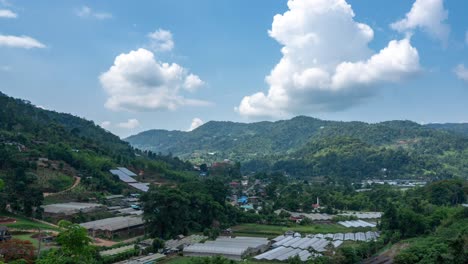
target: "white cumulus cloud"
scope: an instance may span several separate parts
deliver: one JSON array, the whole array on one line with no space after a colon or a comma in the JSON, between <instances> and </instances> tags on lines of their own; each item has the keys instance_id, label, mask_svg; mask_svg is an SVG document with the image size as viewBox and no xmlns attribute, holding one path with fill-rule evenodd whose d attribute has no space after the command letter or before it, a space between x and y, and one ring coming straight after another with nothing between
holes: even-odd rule
<instances>
[{"instance_id":1,"label":"white cumulus cloud","mask_svg":"<svg viewBox=\"0 0 468 264\"><path fill-rule=\"evenodd\" d=\"M416 29L420 29L426 32L434 38L438 39L444 43L447 42L450 31L450 26L445 22L448 18L448 11L444 7L444 0L416 0L411 9L406 15L406 17L396 22L391 24L392 28L400 32L411 32Z\"/></svg>"},{"instance_id":2,"label":"white cumulus cloud","mask_svg":"<svg viewBox=\"0 0 468 264\"><path fill-rule=\"evenodd\" d=\"M75 11L76 15L83 18L92 18L100 20L108 19L112 18L112 14L105 12L97 12L91 9L91 8L87 6L83 6Z\"/></svg>"},{"instance_id":3,"label":"white cumulus cloud","mask_svg":"<svg viewBox=\"0 0 468 264\"><path fill-rule=\"evenodd\" d=\"M103 128L106 129L110 128L111 124L111 122L109 121L104 121L99 125Z\"/></svg>"},{"instance_id":4,"label":"white cumulus cloud","mask_svg":"<svg viewBox=\"0 0 468 264\"><path fill-rule=\"evenodd\" d=\"M191 123L190 127L188 131L191 131L195 129L204 124L204 122L199 118L194 118Z\"/></svg>"},{"instance_id":5,"label":"white cumulus cloud","mask_svg":"<svg viewBox=\"0 0 468 264\"><path fill-rule=\"evenodd\" d=\"M282 58L265 79L270 89L266 92L258 92L252 95L244 97L236 110L242 115L248 117L285 117L295 114L308 114L318 111L336 111L345 109L359 103L364 99L374 94L379 84L387 82L397 82L413 75L420 70L418 51L411 44L408 38L390 41L386 47L376 53L367 46L374 37L374 32L368 25L354 21L355 15L350 5L344 0L288 0L289 10L282 14L276 14L269 35L282 45Z\"/></svg>"},{"instance_id":6,"label":"white cumulus cloud","mask_svg":"<svg viewBox=\"0 0 468 264\"><path fill-rule=\"evenodd\" d=\"M458 78L467 82L468 82L468 68L464 67L466 66L462 64L459 64L454 70L454 71Z\"/></svg>"},{"instance_id":7,"label":"white cumulus cloud","mask_svg":"<svg viewBox=\"0 0 468 264\"><path fill-rule=\"evenodd\" d=\"M204 85L204 83L199 77L199 76L193 74L189 74L185 79L185 81L183 87L188 91L193 92L199 88L200 87Z\"/></svg>"},{"instance_id":8,"label":"white cumulus cloud","mask_svg":"<svg viewBox=\"0 0 468 264\"><path fill-rule=\"evenodd\" d=\"M12 11L8 9L0 9L0 18L17 18L17 14Z\"/></svg>"},{"instance_id":9,"label":"white cumulus cloud","mask_svg":"<svg viewBox=\"0 0 468 264\"><path fill-rule=\"evenodd\" d=\"M172 34L170 31L159 28L159 29L153 32L148 34L148 38L150 39L150 48L154 51L171 51L174 47L174 43Z\"/></svg>"},{"instance_id":10,"label":"white cumulus cloud","mask_svg":"<svg viewBox=\"0 0 468 264\"><path fill-rule=\"evenodd\" d=\"M115 58L114 65L106 72L99 77L102 86L109 96L105 104L108 109L115 110L143 111L160 110L174 110L181 106L188 105L205 105L209 103L204 101L185 98L182 91L188 90L192 91L204 83L197 76L189 73L188 70L175 63L164 63L156 60L153 53L147 49L140 48L140 49L119 55ZM195 79L200 80L199 82L193 80Z\"/></svg>"},{"instance_id":11,"label":"white cumulus cloud","mask_svg":"<svg viewBox=\"0 0 468 264\"><path fill-rule=\"evenodd\" d=\"M126 129L133 129L138 127L139 125L140 127L140 122L136 119L129 119L125 122L122 122L117 124L118 127Z\"/></svg>"},{"instance_id":12,"label":"white cumulus cloud","mask_svg":"<svg viewBox=\"0 0 468 264\"><path fill-rule=\"evenodd\" d=\"M23 48L27 49L36 48L45 48L46 46L37 40L31 37L27 36L0 35L0 47L2 46L6 47Z\"/></svg>"}]
</instances>

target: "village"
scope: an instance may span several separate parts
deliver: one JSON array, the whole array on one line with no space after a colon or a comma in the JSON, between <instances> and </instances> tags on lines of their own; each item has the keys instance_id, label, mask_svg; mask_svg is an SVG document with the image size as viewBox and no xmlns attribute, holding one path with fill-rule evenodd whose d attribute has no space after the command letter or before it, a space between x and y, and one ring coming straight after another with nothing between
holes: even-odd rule
<instances>
[{"instance_id":1,"label":"village","mask_svg":"<svg viewBox=\"0 0 468 264\"><path fill-rule=\"evenodd\" d=\"M149 190L150 183L135 180L138 176L142 176L144 172L134 172L124 167L116 167L108 172L128 186L134 192L123 194L103 196L101 200L73 201L50 203L42 206L44 220L29 219L24 217L6 216L0 217L0 242L16 238L32 241L37 254L43 250L56 247L55 238L60 230L56 224L63 219L74 222L86 229L94 244L100 248L99 255L109 263L142 263L169 262L179 258L190 257L222 256L232 260L252 259L258 261L282 262L296 256L303 261L326 253L346 244L373 241L380 237L376 227L382 214L378 212L343 212L331 215L323 212L318 196L311 212L294 212L282 209L276 210L275 214L284 219L287 224L283 226L270 226L258 224L243 224L222 230L217 238L206 234L198 234L180 235L164 242L162 247L154 248L153 243L154 238L150 238L146 232L143 209L140 202L140 196ZM226 201L244 211L257 214L267 203L265 189L268 183L244 175L238 180L232 180L228 186L230 195L226 196ZM73 188L79 185L79 177L75 182ZM199 177L207 177L201 171ZM308 226L300 223L308 221ZM46 196L54 196L49 192Z\"/></svg>"}]
</instances>

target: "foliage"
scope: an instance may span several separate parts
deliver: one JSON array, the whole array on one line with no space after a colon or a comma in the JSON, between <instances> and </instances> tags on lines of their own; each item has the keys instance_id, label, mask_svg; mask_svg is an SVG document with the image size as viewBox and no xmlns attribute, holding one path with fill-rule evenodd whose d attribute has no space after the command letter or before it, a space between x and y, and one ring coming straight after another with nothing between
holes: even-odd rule
<instances>
[{"instance_id":1,"label":"foliage","mask_svg":"<svg viewBox=\"0 0 468 264\"><path fill-rule=\"evenodd\" d=\"M38 218L42 217L43 192L53 192L62 190L72 185L72 178L64 175L66 170L69 175L81 176L81 182L80 187L85 188L84 192L67 197L55 196L47 199L76 199L82 201L94 196L99 192L121 193L124 188L130 188L109 173L109 169L118 166L125 166L138 171L145 171L145 175L157 175L158 180L162 179L177 182L187 181L193 177L191 164L169 155L160 155L150 152L144 152L134 149L127 143L92 122L72 115L41 109L24 100L12 98L0 93L0 179L4 188L0 194L0 211L5 212L7 208L11 208L15 213Z\"/></svg>"},{"instance_id":2,"label":"foliage","mask_svg":"<svg viewBox=\"0 0 468 264\"><path fill-rule=\"evenodd\" d=\"M152 243L152 248L153 252L157 252L161 249L164 249L165 245L165 244L164 240L163 240L159 238L155 238Z\"/></svg>"},{"instance_id":3,"label":"foliage","mask_svg":"<svg viewBox=\"0 0 468 264\"><path fill-rule=\"evenodd\" d=\"M205 182L195 181L179 185L179 188L173 188L164 186L156 188L152 188L140 198L143 203L144 217L148 224L148 228L153 236L167 238L181 234L185 235L190 231L202 231L206 228L216 227L220 223L227 224L230 218L231 221L237 217L229 218L230 208L224 202L227 190L224 185L211 180Z\"/></svg>"},{"instance_id":4,"label":"foliage","mask_svg":"<svg viewBox=\"0 0 468 264\"><path fill-rule=\"evenodd\" d=\"M37 263L41 264L58 263L97 263L97 251L94 247L90 245L92 239L88 237L86 229L77 224L62 220L59 223L59 227L65 229L58 234L57 241L61 247L58 249L51 249L41 256Z\"/></svg>"},{"instance_id":5,"label":"foliage","mask_svg":"<svg viewBox=\"0 0 468 264\"><path fill-rule=\"evenodd\" d=\"M16 212L20 212L29 217L36 213L35 216L40 218L41 214L39 207L42 203L43 197L42 192L38 188L37 183L37 179L34 174L26 173L24 169L20 167L13 172L7 173L4 179L5 181L5 187L4 191L0 193L0 210L4 211L8 203L11 209ZM34 208L39 208L35 210Z\"/></svg>"},{"instance_id":6,"label":"foliage","mask_svg":"<svg viewBox=\"0 0 468 264\"><path fill-rule=\"evenodd\" d=\"M242 162L242 172L283 171L294 176L330 176L342 178L347 177L361 178L386 176L395 178L421 176L441 178L455 176L464 177L468 172L468 139L464 134L451 133L449 128L435 129L431 126L424 126L408 121L393 121L371 124L360 122L343 122L325 121L303 116L275 122L262 122L247 124L228 122L209 122L190 132L155 130L150 130L125 139L136 147L162 153L170 153L189 160L200 163L219 161L226 158ZM382 176L381 169L387 168L387 174Z\"/></svg>"},{"instance_id":7,"label":"foliage","mask_svg":"<svg viewBox=\"0 0 468 264\"><path fill-rule=\"evenodd\" d=\"M455 217L456 222L446 225L441 226L434 234L426 237L419 238L413 241L409 247L398 254L395 259L395 263L400 264L425 263L468 263L468 222L466 217L463 219L458 219Z\"/></svg>"},{"instance_id":8,"label":"foliage","mask_svg":"<svg viewBox=\"0 0 468 264\"><path fill-rule=\"evenodd\" d=\"M468 124L466 123L453 123L439 124L435 123L433 124L427 124L427 128L428 127L439 130L452 131L463 135L467 135L468 137Z\"/></svg>"},{"instance_id":9,"label":"foliage","mask_svg":"<svg viewBox=\"0 0 468 264\"><path fill-rule=\"evenodd\" d=\"M0 261L3 260L8 263L18 260L23 260L27 263L33 263L34 257L34 247L30 241L24 241L17 239L11 239L11 240L0 243L0 253L2 251L3 259L0 256Z\"/></svg>"},{"instance_id":10,"label":"foliage","mask_svg":"<svg viewBox=\"0 0 468 264\"><path fill-rule=\"evenodd\" d=\"M236 262L232 260L227 259L221 256L215 256L213 257L207 257L191 258L189 262L187 263L194 264L235 264Z\"/></svg>"},{"instance_id":11,"label":"foliage","mask_svg":"<svg viewBox=\"0 0 468 264\"><path fill-rule=\"evenodd\" d=\"M138 256L140 252L138 249L132 249L115 255L107 256L102 257L102 262L103 264L107 264L116 263L117 262L126 260L134 256Z\"/></svg>"}]
</instances>

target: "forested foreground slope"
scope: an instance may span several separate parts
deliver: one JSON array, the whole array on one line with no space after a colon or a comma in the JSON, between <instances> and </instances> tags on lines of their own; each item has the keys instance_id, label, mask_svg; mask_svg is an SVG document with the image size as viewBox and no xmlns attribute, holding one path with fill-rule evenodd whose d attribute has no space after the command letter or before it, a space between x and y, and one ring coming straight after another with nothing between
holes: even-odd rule
<instances>
[{"instance_id":1,"label":"forested foreground slope","mask_svg":"<svg viewBox=\"0 0 468 264\"><path fill-rule=\"evenodd\" d=\"M145 170L147 175L156 175L171 180L183 180L190 176L191 165L176 158L165 156L160 156L147 152L142 152L132 147L118 137L96 125L92 122L72 115L41 109L24 100L12 98L0 93L0 180L4 186L4 190L0 195L0 211L8 204L16 211L28 215L32 215L32 208L36 207L42 203L43 197L42 193L47 192L55 187L67 188L62 183L72 184L73 180L71 176L81 176L81 183L88 194L113 193L120 193L126 186L109 173L109 169L118 166L126 166L136 171Z\"/></svg>"}]
</instances>

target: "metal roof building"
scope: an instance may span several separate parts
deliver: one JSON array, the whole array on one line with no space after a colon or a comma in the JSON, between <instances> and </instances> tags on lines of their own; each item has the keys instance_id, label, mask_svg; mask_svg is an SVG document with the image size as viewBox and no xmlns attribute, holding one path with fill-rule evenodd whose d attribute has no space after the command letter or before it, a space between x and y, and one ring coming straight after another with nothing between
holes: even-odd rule
<instances>
[{"instance_id":1,"label":"metal roof building","mask_svg":"<svg viewBox=\"0 0 468 264\"><path fill-rule=\"evenodd\" d=\"M280 261L286 261L291 257L298 256L303 261L307 261L308 259L321 255L312 253L313 252L323 252L327 251L329 245L333 245L333 248L338 248L343 244L344 240L361 241L367 241L374 240L379 236L378 232L370 231L365 233L362 232L358 233L350 233L342 234L344 233L330 234L323 234L309 235L304 238L284 235L279 236L273 239L274 243L272 249L253 258L257 260Z\"/></svg>"},{"instance_id":2,"label":"metal roof building","mask_svg":"<svg viewBox=\"0 0 468 264\"><path fill-rule=\"evenodd\" d=\"M120 180L126 183L133 183L137 182L137 181L125 173L120 170L116 169L112 170L110 170L110 173L119 177Z\"/></svg>"},{"instance_id":3,"label":"metal roof building","mask_svg":"<svg viewBox=\"0 0 468 264\"><path fill-rule=\"evenodd\" d=\"M376 227L376 225L374 224L369 223L362 220L357 220L353 221L341 221L337 223L346 227Z\"/></svg>"},{"instance_id":4,"label":"metal roof building","mask_svg":"<svg viewBox=\"0 0 468 264\"><path fill-rule=\"evenodd\" d=\"M254 257L254 259L261 260L267 260L271 261L275 260L280 261L284 261L291 257L298 256L299 256L302 261L305 261L309 259L312 255L309 251L300 249L288 248L281 246Z\"/></svg>"},{"instance_id":5,"label":"metal roof building","mask_svg":"<svg viewBox=\"0 0 468 264\"><path fill-rule=\"evenodd\" d=\"M53 204L41 206L44 210L44 213L52 215L53 214L57 214L72 215L80 212L87 213L99 210L105 207L101 204L93 203L83 203L71 202L69 203L63 203Z\"/></svg>"},{"instance_id":6,"label":"metal roof building","mask_svg":"<svg viewBox=\"0 0 468 264\"><path fill-rule=\"evenodd\" d=\"M136 182L134 183L129 183L129 185L141 191L146 192L149 190L149 185L148 183L144 183Z\"/></svg>"},{"instance_id":7,"label":"metal roof building","mask_svg":"<svg viewBox=\"0 0 468 264\"><path fill-rule=\"evenodd\" d=\"M247 237L237 237L233 238L227 237L221 237L213 241L208 241L204 243L200 243L194 244L184 248L183 252L185 256L211 256L220 255L229 259L236 260L238 261L248 255L265 251L269 246L269 242L267 238Z\"/></svg>"},{"instance_id":8,"label":"metal roof building","mask_svg":"<svg viewBox=\"0 0 468 264\"><path fill-rule=\"evenodd\" d=\"M382 214L381 212L349 212L345 213L342 213L338 215L349 216L355 216L359 219L374 219L381 218Z\"/></svg>"},{"instance_id":9,"label":"metal roof building","mask_svg":"<svg viewBox=\"0 0 468 264\"><path fill-rule=\"evenodd\" d=\"M88 222L80 224L83 227L89 230L97 230L116 231L129 228L132 228L144 225L143 217L125 216L121 216L119 217L107 218L105 219Z\"/></svg>"},{"instance_id":10,"label":"metal roof building","mask_svg":"<svg viewBox=\"0 0 468 264\"><path fill-rule=\"evenodd\" d=\"M137 176L136 174L124 167L117 167L117 169L121 171L127 175L131 177L133 177Z\"/></svg>"}]
</instances>

